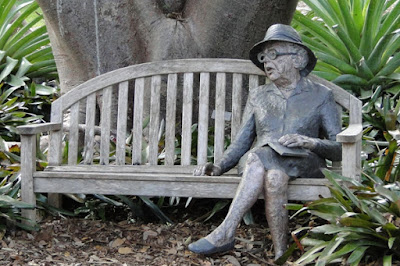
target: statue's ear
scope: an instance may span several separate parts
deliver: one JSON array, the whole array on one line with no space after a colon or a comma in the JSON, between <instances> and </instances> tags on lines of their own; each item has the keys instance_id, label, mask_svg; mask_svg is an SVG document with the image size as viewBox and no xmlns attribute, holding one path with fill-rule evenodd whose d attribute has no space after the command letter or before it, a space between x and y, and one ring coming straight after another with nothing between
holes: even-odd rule
<instances>
[{"instance_id":1,"label":"statue's ear","mask_svg":"<svg viewBox=\"0 0 400 266\"><path fill-rule=\"evenodd\" d=\"M301 49L297 54L292 57L293 59L294 67L297 69L301 70L305 68L307 66L308 62L308 57L307 52L303 49Z\"/></svg>"}]
</instances>

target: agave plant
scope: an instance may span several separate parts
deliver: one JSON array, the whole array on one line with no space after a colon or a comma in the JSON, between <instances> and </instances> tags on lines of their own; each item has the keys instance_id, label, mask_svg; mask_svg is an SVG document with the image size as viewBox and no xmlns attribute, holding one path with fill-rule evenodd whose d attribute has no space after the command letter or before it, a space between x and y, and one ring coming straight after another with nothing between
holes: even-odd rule
<instances>
[{"instance_id":1,"label":"agave plant","mask_svg":"<svg viewBox=\"0 0 400 266\"><path fill-rule=\"evenodd\" d=\"M344 86L359 94L368 94L373 85L386 84L385 91L395 86L399 88L400 55L398 51L400 47L400 3L394 0L382 1L360 0L345 0L333 1L303 0L312 9L311 13L304 15L297 11L294 16L294 25L301 32L303 40L316 54L319 60L314 73Z\"/></svg>"},{"instance_id":2,"label":"agave plant","mask_svg":"<svg viewBox=\"0 0 400 266\"><path fill-rule=\"evenodd\" d=\"M5 102L12 99L15 103L20 105L20 109L29 109L30 112L42 115L46 114L45 106L50 104L51 96L55 94L56 90L55 88L39 84L35 84L34 79L41 82L51 80L57 77L56 67L50 44L49 38L45 27L43 23L43 16L38 13L39 7L37 3L32 1L0 0L0 86L3 95L9 94L7 99L1 99ZM11 94L7 93L12 90Z\"/></svg>"},{"instance_id":3,"label":"agave plant","mask_svg":"<svg viewBox=\"0 0 400 266\"><path fill-rule=\"evenodd\" d=\"M43 16L37 13L39 9L38 4L34 1L24 1L22 2L14 0L0 0L0 69L1 71L0 80L15 87L15 84L22 84L26 81L24 75L28 78L33 78L37 77L46 78L52 78L57 77L56 67L49 40L46 28L43 24ZM34 15L34 18L29 22L25 21L28 17Z\"/></svg>"},{"instance_id":4,"label":"agave plant","mask_svg":"<svg viewBox=\"0 0 400 266\"><path fill-rule=\"evenodd\" d=\"M293 25L301 33L303 41L314 51L319 60L315 69L314 73L335 83L352 92L363 101L364 138L363 147L366 160L365 167L381 178L392 182L399 178L398 155L399 151L392 133L399 129L400 117L400 51L400 2L393 0L382 1L360 0L345 0L333 1L303 0L312 10L306 14L296 11L293 21Z\"/></svg>"},{"instance_id":5,"label":"agave plant","mask_svg":"<svg viewBox=\"0 0 400 266\"><path fill-rule=\"evenodd\" d=\"M8 176L6 172L0 171L2 178L0 185L0 232L6 232L6 225L9 224L14 225L27 230L37 230L37 225L27 225L20 222L26 218L23 218L20 214L20 209L26 209L33 208L33 206L17 199L18 193L20 186L21 179L19 174Z\"/></svg>"},{"instance_id":6,"label":"agave plant","mask_svg":"<svg viewBox=\"0 0 400 266\"><path fill-rule=\"evenodd\" d=\"M294 216L304 213L309 213L325 221L325 224L314 227L303 227L292 233L296 235L303 231L307 231L307 235L301 239L301 247L306 246L306 252L295 263L303 265L313 262L317 265L324 265L335 262L352 265L357 265L362 261L370 259L374 261L381 259L384 265L392 265L392 260L400 260L400 183L394 183L386 186L380 179L371 179L366 185L332 172L325 170L324 174L331 184L329 188L333 197L321 199L304 205L298 205L299 210ZM343 186L342 182L347 182L351 187Z\"/></svg>"}]
</instances>

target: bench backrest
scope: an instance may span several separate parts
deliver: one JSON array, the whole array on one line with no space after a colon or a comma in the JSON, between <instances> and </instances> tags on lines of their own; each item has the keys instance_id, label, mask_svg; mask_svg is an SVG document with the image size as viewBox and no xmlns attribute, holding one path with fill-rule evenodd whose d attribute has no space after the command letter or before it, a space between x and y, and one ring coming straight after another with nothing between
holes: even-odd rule
<instances>
[{"instance_id":1,"label":"bench backrest","mask_svg":"<svg viewBox=\"0 0 400 266\"><path fill-rule=\"evenodd\" d=\"M266 81L264 74L248 60L226 59L183 59L148 63L130 66L101 75L78 86L58 99L52 105L51 122L62 122L65 113L70 113L70 121L68 139L68 164L77 164L79 153L83 151L79 146L79 130L84 129L83 163L92 164L95 157L99 157L100 164L110 164L110 138L115 140L115 152L112 163L120 165L131 163L156 165L161 151L164 157L164 164L173 165L179 153L181 166L193 164L192 155L193 146L197 147L197 164L207 163L207 154L212 150L215 161L223 155L226 132L225 112L231 112L230 132L232 140L239 129L246 91ZM356 98L339 87L313 76L311 78L325 84L333 91L335 99L340 106L350 111L350 123L360 122L358 116L352 116L351 107ZM63 131L52 132L49 156L49 165L61 165ZM211 121L210 104L215 105L213 150L208 148L209 128ZM102 94L100 121L96 125L96 97ZM126 159L126 142L129 132L132 132L131 147L131 158ZM198 127L197 143L192 143L192 130L195 116ZM165 141L163 147L159 147L159 134L165 121ZM100 155L94 155L95 135L100 135ZM128 111L133 101L133 122L131 128L128 128ZM117 101L118 117L111 117L112 101ZM147 143L148 161L142 161L143 143ZM177 132L181 135L181 151L177 150L175 146ZM144 104L144 95L150 90L150 105ZM182 102L182 115L177 113L177 102ZM143 128L147 113L149 117L148 128ZM215 103L210 102L210 95L215 95ZM165 106L165 114L161 114L161 106ZM133 97L129 97L129 90L134 90ZM86 108L85 114L81 114L82 106ZM85 121L83 127L78 121ZM162 101L160 95L167 96ZM149 106L149 111L144 107ZM176 93L182 90L182 94ZM175 127L180 124L180 128Z\"/></svg>"}]
</instances>

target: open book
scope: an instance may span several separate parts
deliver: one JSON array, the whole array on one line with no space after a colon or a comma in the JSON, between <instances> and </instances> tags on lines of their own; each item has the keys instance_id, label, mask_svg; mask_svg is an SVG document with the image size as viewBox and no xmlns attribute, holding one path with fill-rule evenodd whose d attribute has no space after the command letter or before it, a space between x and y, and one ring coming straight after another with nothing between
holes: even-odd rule
<instances>
[{"instance_id":1,"label":"open book","mask_svg":"<svg viewBox=\"0 0 400 266\"><path fill-rule=\"evenodd\" d=\"M307 151L305 149L301 148L290 148L283 145L278 142L269 142L268 145L275 151L282 156L301 157L307 157L308 155Z\"/></svg>"}]
</instances>

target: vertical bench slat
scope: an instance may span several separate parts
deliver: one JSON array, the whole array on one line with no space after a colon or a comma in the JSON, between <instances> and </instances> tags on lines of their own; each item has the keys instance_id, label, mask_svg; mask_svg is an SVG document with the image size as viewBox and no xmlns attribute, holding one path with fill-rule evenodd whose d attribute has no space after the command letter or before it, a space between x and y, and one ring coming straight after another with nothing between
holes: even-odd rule
<instances>
[{"instance_id":1,"label":"vertical bench slat","mask_svg":"<svg viewBox=\"0 0 400 266\"><path fill-rule=\"evenodd\" d=\"M193 99L193 73L185 73L184 76L183 99L182 116L182 134L181 161L181 165L191 165L191 138L192 137L191 132L192 121Z\"/></svg>"},{"instance_id":2,"label":"vertical bench slat","mask_svg":"<svg viewBox=\"0 0 400 266\"><path fill-rule=\"evenodd\" d=\"M49 148L48 157L49 166L61 165L62 159L62 148L63 136L64 134L62 128L59 130L50 132L50 144ZM60 101L52 102L51 113L51 122L59 123L63 123L63 113L62 106ZM61 194L48 193L48 203L53 206L57 207L61 207ZM35 156L34 154L32 160L34 160ZM34 211L29 213L31 214L35 212Z\"/></svg>"},{"instance_id":3,"label":"vertical bench slat","mask_svg":"<svg viewBox=\"0 0 400 266\"><path fill-rule=\"evenodd\" d=\"M166 116L166 121L165 144L165 165L174 165L175 149L175 136L176 114L177 92L177 74L168 74L167 93Z\"/></svg>"},{"instance_id":4,"label":"vertical bench slat","mask_svg":"<svg viewBox=\"0 0 400 266\"><path fill-rule=\"evenodd\" d=\"M63 131L62 129L58 131L52 131L50 134L50 143L48 155L48 161L50 166L60 165L61 164L62 156L62 147ZM62 123L63 121L63 113L61 107L61 103L59 102L54 102L53 104L52 102L51 113L51 122L58 123Z\"/></svg>"},{"instance_id":5,"label":"vertical bench slat","mask_svg":"<svg viewBox=\"0 0 400 266\"><path fill-rule=\"evenodd\" d=\"M110 140L111 118L111 114L112 92L112 88L111 86L104 89L103 90L102 103L101 118L100 123L101 121L101 131L100 154L100 164L102 165L109 164L110 144Z\"/></svg>"},{"instance_id":6,"label":"vertical bench slat","mask_svg":"<svg viewBox=\"0 0 400 266\"><path fill-rule=\"evenodd\" d=\"M216 89L215 104L216 108L215 119L215 127L214 150L214 161L216 162L221 159L223 154L224 148L224 134L225 120L224 118L225 114L225 110L226 78L226 73L216 73Z\"/></svg>"},{"instance_id":7,"label":"vertical bench slat","mask_svg":"<svg viewBox=\"0 0 400 266\"><path fill-rule=\"evenodd\" d=\"M132 164L141 164L142 141L142 137L143 115L143 110L144 88L144 78L138 78L135 82L134 107L134 111L133 130L132 135L133 133L132 152Z\"/></svg>"},{"instance_id":8,"label":"vertical bench slat","mask_svg":"<svg viewBox=\"0 0 400 266\"><path fill-rule=\"evenodd\" d=\"M150 125L149 134L149 163L152 165L157 165L158 151L158 139L160 123L160 100L161 78L160 74L152 77L151 82L151 99L150 120L149 127Z\"/></svg>"},{"instance_id":9,"label":"vertical bench slat","mask_svg":"<svg viewBox=\"0 0 400 266\"><path fill-rule=\"evenodd\" d=\"M78 102L71 106L70 113L70 124L69 137L68 158L68 163L69 165L73 165L77 164L78 156L79 133L79 110L80 102Z\"/></svg>"},{"instance_id":10,"label":"vertical bench slat","mask_svg":"<svg viewBox=\"0 0 400 266\"><path fill-rule=\"evenodd\" d=\"M118 115L117 122L116 155L116 165L125 165L125 155L126 137L127 121L128 113L127 115L128 107L128 87L129 85L128 80L119 84L118 99Z\"/></svg>"},{"instance_id":11,"label":"vertical bench slat","mask_svg":"<svg viewBox=\"0 0 400 266\"><path fill-rule=\"evenodd\" d=\"M197 164L200 165L205 164L207 161L208 136L209 106L209 100L210 78L210 73L206 73L202 72L204 73L200 73L200 77L199 100L199 106L198 129L198 142L197 146L198 150L197 159Z\"/></svg>"},{"instance_id":12,"label":"vertical bench slat","mask_svg":"<svg viewBox=\"0 0 400 266\"><path fill-rule=\"evenodd\" d=\"M84 159L84 163L87 164L92 164L93 160L94 142L95 117L96 103L96 95L97 94L93 93L87 97L86 110L86 117L85 138Z\"/></svg>"},{"instance_id":13,"label":"vertical bench slat","mask_svg":"<svg viewBox=\"0 0 400 266\"><path fill-rule=\"evenodd\" d=\"M257 75L249 75L249 89L251 89L255 88L259 86L259 76Z\"/></svg>"},{"instance_id":14,"label":"vertical bench slat","mask_svg":"<svg viewBox=\"0 0 400 266\"><path fill-rule=\"evenodd\" d=\"M232 89L232 113L231 134L231 140L233 141L240 127L241 120L242 93L242 74L235 74L237 73L233 74Z\"/></svg>"}]
</instances>

